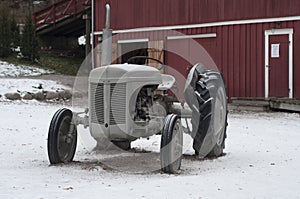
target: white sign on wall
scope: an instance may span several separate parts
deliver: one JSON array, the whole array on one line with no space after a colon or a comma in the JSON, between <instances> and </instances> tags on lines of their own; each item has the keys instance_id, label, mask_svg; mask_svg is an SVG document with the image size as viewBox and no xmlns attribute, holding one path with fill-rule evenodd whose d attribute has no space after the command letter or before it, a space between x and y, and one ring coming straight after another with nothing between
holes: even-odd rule
<instances>
[{"instance_id":1,"label":"white sign on wall","mask_svg":"<svg viewBox=\"0 0 300 199\"><path fill-rule=\"evenodd\" d=\"M272 44L271 47L271 58L279 58L280 56L280 44Z\"/></svg>"}]
</instances>

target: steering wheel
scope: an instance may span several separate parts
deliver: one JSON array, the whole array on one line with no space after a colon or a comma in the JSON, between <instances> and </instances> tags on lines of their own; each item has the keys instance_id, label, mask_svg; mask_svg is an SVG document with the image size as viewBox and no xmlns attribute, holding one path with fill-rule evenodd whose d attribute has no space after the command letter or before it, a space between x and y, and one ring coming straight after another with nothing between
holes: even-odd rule
<instances>
[{"instance_id":1,"label":"steering wheel","mask_svg":"<svg viewBox=\"0 0 300 199\"><path fill-rule=\"evenodd\" d=\"M155 58L150 57L146 56L132 56L134 57L130 57L127 61L127 63L129 63L134 60L137 59L144 59L146 60L145 64L148 64L148 60L152 60L157 62L162 65L156 69L160 70L164 68L164 63L161 61Z\"/></svg>"}]
</instances>

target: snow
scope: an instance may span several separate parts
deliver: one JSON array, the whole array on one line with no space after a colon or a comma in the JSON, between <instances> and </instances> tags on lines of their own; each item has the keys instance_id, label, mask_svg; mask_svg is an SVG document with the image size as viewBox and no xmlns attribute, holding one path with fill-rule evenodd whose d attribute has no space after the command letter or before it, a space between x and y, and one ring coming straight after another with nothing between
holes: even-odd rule
<instances>
[{"instance_id":1,"label":"snow","mask_svg":"<svg viewBox=\"0 0 300 199\"><path fill-rule=\"evenodd\" d=\"M30 77L35 76L39 76L43 74L50 74L54 72L47 70L31 66L18 65L12 64L2 61L0 61L0 95L4 96L4 94L9 93L19 92L21 94L28 92L35 93L42 90L37 88L40 85L42 85L42 89L46 91L69 90L72 88L63 85L59 82L51 80L35 79L30 79ZM0 101L6 101L3 96Z\"/></svg>"},{"instance_id":2,"label":"snow","mask_svg":"<svg viewBox=\"0 0 300 199\"><path fill-rule=\"evenodd\" d=\"M184 135L184 154L180 173L175 175L167 175L158 171L160 166L159 161L160 135L153 136L149 139L140 139L132 143L137 153L117 152L105 152L101 153L92 151L96 143L90 135L88 129L78 127L79 137L76 154L73 163L50 166L47 155L47 135L50 122L53 114L64 105L46 103L34 101L10 101L0 100L0 132L1 136L0 143L0 198L133 198L300 198L300 192L300 157L299 153L300 147L300 115L288 113L267 113L235 112L229 114L228 137L226 141L225 155L216 159L198 159L193 156L192 141L189 136ZM55 81L46 80L20 78L16 79L6 77L28 74L32 73L13 66L13 69L6 71L2 68L13 65L0 63L0 73L6 78L0 78L0 94L19 91L34 91L33 86L38 86L41 82L46 90L66 88ZM73 110L79 111L78 107L68 107Z\"/></svg>"},{"instance_id":3,"label":"snow","mask_svg":"<svg viewBox=\"0 0 300 199\"><path fill-rule=\"evenodd\" d=\"M181 173L177 175L168 175L155 171L138 174L130 171L130 167L138 167L139 155L130 156L125 153L111 155L107 154L98 154L90 151L90 147L84 136L90 137L87 129L79 128L80 137L75 158L75 163L64 165L50 166L47 157L47 133L49 124L53 114L62 106L37 102L0 102L1 113L0 166L0 198L94 198L98 197L107 198L232 198L296 198L300 196L300 173L298 169L300 165L299 153L300 145L300 118L299 114L277 113L229 113L228 137L226 147L226 155L217 159L198 160L186 154L183 159ZM159 151L159 135L148 139L140 139L133 144L136 148L154 151ZM155 167L153 161L159 157L159 153L143 153L149 156L149 160L143 158L144 166L149 165ZM110 160L112 169L105 168L96 162L105 162L104 156L108 159L106 165ZM126 168L121 171L114 169L115 164L120 168ZM192 151L189 147L184 152L188 154ZM117 160L122 160L119 166ZM184 143L189 145L188 140Z\"/></svg>"},{"instance_id":4,"label":"snow","mask_svg":"<svg viewBox=\"0 0 300 199\"><path fill-rule=\"evenodd\" d=\"M3 95L6 93L17 92L23 93L26 92L30 92L35 93L41 90L36 88L41 84L43 88L43 90L50 91L54 91L58 90L69 89L69 90L72 88L63 85L58 82L52 80L34 79L24 79L22 78L18 79L6 78L2 78L4 79L0 79L0 94Z\"/></svg>"},{"instance_id":5,"label":"snow","mask_svg":"<svg viewBox=\"0 0 300 199\"><path fill-rule=\"evenodd\" d=\"M20 65L11 64L7 62L3 61L0 61L0 77L11 77L30 76L38 76L44 74L48 74L55 73L52 71L43 69L35 67L30 66Z\"/></svg>"}]
</instances>

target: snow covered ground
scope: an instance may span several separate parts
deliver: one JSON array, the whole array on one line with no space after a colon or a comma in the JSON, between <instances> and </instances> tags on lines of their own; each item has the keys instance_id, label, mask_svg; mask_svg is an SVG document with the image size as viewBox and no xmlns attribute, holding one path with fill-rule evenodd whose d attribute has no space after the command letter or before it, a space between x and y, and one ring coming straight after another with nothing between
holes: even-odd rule
<instances>
[{"instance_id":1,"label":"snow covered ground","mask_svg":"<svg viewBox=\"0 0 300 199\"><path fill-rule=\"evenodd\" d=\"M42 74L50 74L55 72L53 71L47 70L34 67L30 66L20 65L11 64L7 62L1 61L0 62L0 77L11 77L30 76L38 76Z\"/></svg>"},{"instance_id":2,"label":"snow covered ground","mask_svg":"<svg viewBox=\"0 0 300 199\"><path fill-rule=\"evenodd\" d=\"M1 135L0 144L0 198L121 198L241 198L300 198L300 157L299 153L300 147L300 114L274 113L230 113L229 118L228 136L225 156L211 160L196 160L193 156L185 155L182 164L182 172L178 175L167 175L154 170L158 164L159 153L139 153L129 156L125 154L103 155L91 152L87 141L81 137L78 145L74 163L66 165L50 166L47 157L46 139L49 124L53 113L62 106L31 101L27 102L15 101L17 102L0 102L1 118L0 131ZM135 148L157 151L159 150L159 135L148 140L139 140L134 143ZM141 174L133 173L130 168L142 165L153 167L153 171ZM143 159L143 163L139 162L140 154L149 156L148 160ZM88 134L87 130L79 128L80 135ZM185 149L186 153L190 153L191 149Z\"/></svg>"},{"instance_id":3,"label":"snow covered ground","mask_svg":"<svg viewBox=\"0 0 300 199\"><path fill-rule=\"evenodd\" d=\"M35 76L39 76L43 74L50 74L54 72L52 71L46 70L30 66L19 65L11 64L0 60L0 101L6 101L4 95L7 93L14 93L18 92L19 94L23 94L27 92L35 93L41 90L37 88L41 86L44 91L71 90L71 88L63 85L59 82L51 80L37 79L30 79L30 77Z\"/></svg>"},{"instance_id":4,"label":"snow covered ground","mask_svg":"<svg viewBox=\"0 0 300 199\"><path fill-rule=\"evenodd\" d=\"M41 84L43 88L43 90L52 91L60 90L65 89L70 89L72 88L63 85L58 82L51 80L35 79L31 79L25 78L27 79L20 78L16 79L10 78L3 78L5 79L0 79L0 94L3 95L6 93L17 92L23 93L24 92L30 92L35 93L41 90L36 88Z\"/></svg>"},{"instance_id":5,"label":"snow covered ground","mask_svg":"<svg viewBox=\"0 0 300 199\"><path fill-rule=\"evenodd\" d=\"M50 166L47 155L47 134L50 121L55 112L64 105L50 104L34 101L14 101L0 100L0 198L131 198L288 198L300 198L300 154L300 115L284 113L229 113L228 137L226 143L226 155L216 159L199 160L192 156L191 140L188 136L184 137L184 154L180 174L176 175L163 174L159 172L159 154L160 136L154 136L149 139L139 139L132 144L137 153L115 152L96 153L91 150L96 145L86 128L78 127L79 139L74 163L63 165ZM31 89L41 83L49 89L63 88L63 86L53 81L8 78L11 74L27 74L16 68L5 72L1 65L0 72L6 78L0 78L0 93L21 91Z\"/></svg>"}]
</instances>

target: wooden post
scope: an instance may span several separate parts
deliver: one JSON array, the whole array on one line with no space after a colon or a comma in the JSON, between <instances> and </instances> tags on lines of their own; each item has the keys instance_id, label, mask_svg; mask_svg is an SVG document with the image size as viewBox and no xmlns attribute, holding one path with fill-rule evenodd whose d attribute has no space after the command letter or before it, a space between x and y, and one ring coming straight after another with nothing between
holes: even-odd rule
<instances>
[{"instance_id":1,"label":"wooden post","mask_svg":"<svg viewBox=\"0 0 300 199\"><path fill-rule=\"evenodd\" d=\"M90 16L88 14L84 14L83 17L83 18L86 22L86 38L85 53L86 58L89 54L91 50L91 37L90 39L91 31L91 26L90 21L91 23Z\"/></svg>"}]
</instances>

